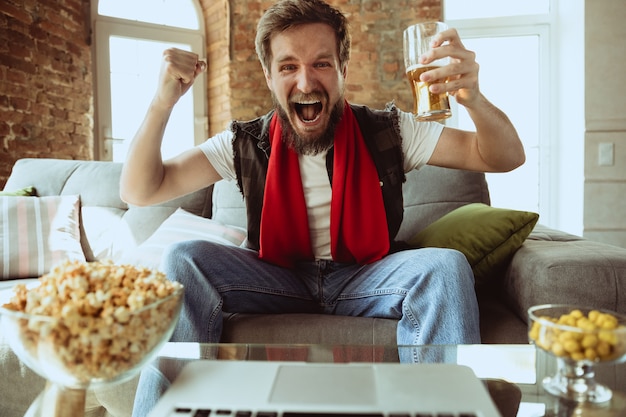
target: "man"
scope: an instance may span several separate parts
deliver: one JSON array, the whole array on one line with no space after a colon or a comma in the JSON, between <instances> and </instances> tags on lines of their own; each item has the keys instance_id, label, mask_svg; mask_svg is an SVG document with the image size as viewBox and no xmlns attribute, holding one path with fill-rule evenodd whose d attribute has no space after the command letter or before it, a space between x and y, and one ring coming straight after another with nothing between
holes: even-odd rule
<instances>
[{"instance_id":1,"label":"man","mask_svg":"<svg viewBox=\"0 0 626 417\"><path fill-rule=\"evenodd\" d=\"M422 74L422 81L450 79L430 87L433 92L447 91L466 107L475 124L476 132L459 131L433 122L417 122L412 115L392 107L381 112L347 103L344 96L351 42L345 16L321 0L280 0L265 13L257 27L256 48L276 108L267 115L251 122L233 124L233 128L164 163L160 153L161 139L172 108L206 66L192 53L173 49L165 52L159 86L144 121L132 143L121 177L121 196L127 202L140 205L156 204L197 190L224 179L237 181L247 202L249 250L197 241L174 244L164 256L163 269L169 278L182 282L186 289L184 307L172 341L219 342L222 328L222 311L252 313L318 312L399 319L397 342L402 345L480 343L478 311L471 268L460 252L444 249L403 250L394 238L401 221L401 186L378 174L386 171L404 179L404 173L427 164L477 171L500 172L514 169L524 162L524 151L517 134L507 117L480 93L474 53L465 49L455 29L443 32L422 60L424 64L449 55L451 64ZM143 375L139 390L149 391L159 377ZM417 356L401 360L418 361ZM150 408L146 403L136 409Z\"/></svg>"}]
</instances>

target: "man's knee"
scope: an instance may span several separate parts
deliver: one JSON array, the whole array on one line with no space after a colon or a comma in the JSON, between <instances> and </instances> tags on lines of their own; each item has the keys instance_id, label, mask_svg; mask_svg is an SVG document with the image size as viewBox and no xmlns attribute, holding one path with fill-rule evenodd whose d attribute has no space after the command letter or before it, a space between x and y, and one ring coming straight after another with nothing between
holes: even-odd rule
<instances>
[{"instance_id":1,"label":"man's knee","mask_svg":"<svg viewBox=\"0 0 626 417\"><path fill-rule=\"evenodd\" d=\"M455 249L451 249L445 248L447 249L442 249L446 254L448 258L448 262L456 268L460 272L464 272L469 274L473 276L471 269L471 265L470 265L466 256L461 252Z\"/></svg>"},{"instance_id":2,"label":"man's knee","mask_svg":"<svg viewBox=\"0 0 626 417\"><path fill-rule=\"evenodd\" d=\"M166 275L170 279L180 280L181 278L178 273L182 268L186 270L195 263L194 259L202 259L207 253L206 248L204 248L201 241L184 241L174 243L165 248L161 258L160 268Z\"/></svg>"},{"instance_id":3,"label":"man's knee","mask_svg":"<svg viewBox=\"0 0 626 417\"><path fill-rule=\"evenodd\" d=\"M455 249L447 248L421 248L422 253L436 265L443 265L454 268L461 269L465 269L469 267L467 259L463 253Z\"/></svg>"},{"instance_id":4,"label":"man's knee","mask_svg":"<svg viewBox=\"0 0 626 417\"><path fill-rule=\"evenodd\" d=\"M434 248L446 262L448 262L451 264L457 264L462 266L467 265L467 259L463 253L455 249L449 248Z\"/></svg>"},{"instance_id":5,"label":"man's knee","mask_svg":"<svg viewBox=\"0 0 626 417\"><path fill-rule=\"evenodd\" d=\"M431 269L432 267L431 273L435 275L439 275L448 280L451 276L457 277L455 281L461 283L465 282L469 286L473 286L474 280L472 269L465 255L461 252L457 250L448 248L426 248L421 250L427 251L428 258L432 260Z\"/></svg>"},{"instance_id":6,"label":"man's knee","mask_svg":"<svg viewBox=\"0 0 626 417\"><path fill-rule=\"evenodd\" d=\"M177 259L184 258L188 256L194 252L198 246L198 241L181 241L168 245L164 250L162 257L162 259Z\"/></svg>"}]
</instances>

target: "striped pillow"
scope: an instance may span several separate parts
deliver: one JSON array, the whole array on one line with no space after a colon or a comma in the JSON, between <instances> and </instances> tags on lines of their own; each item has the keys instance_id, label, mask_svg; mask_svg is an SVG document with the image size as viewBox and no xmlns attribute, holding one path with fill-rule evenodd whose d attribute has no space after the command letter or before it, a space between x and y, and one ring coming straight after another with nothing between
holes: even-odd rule
<instances>
[{"instance_id":1,"label":"striped pillow","mask_svg":"<svg viewBox=\"0 0 626 417\"><path fill-rule=\"evenodd\" d=\"M159 267L162 254L166 247L174 243L189 240L205 240L233 246L239 246L243 244L247 235L245 228L227 225L219 221L195 215L179 207L174 213L167 218L151 236L134 250L128 252L119 259L117 263L135 265L155 269Z\"/></svg>"},{"instance_id":2,"label":"striped pillow","mask_svg":"<svg viewBox=\"0 0 626 417\"><path fill-rule=\"evenodd\" d=\"M50 271L53 266L63 260L67 259L85 261L85 257L80 242L79 219L79 195L63 196L30 197L14 196L0 196L0 272L2 280L34 277L38 277Z\"/></svg>"}]
</instances>

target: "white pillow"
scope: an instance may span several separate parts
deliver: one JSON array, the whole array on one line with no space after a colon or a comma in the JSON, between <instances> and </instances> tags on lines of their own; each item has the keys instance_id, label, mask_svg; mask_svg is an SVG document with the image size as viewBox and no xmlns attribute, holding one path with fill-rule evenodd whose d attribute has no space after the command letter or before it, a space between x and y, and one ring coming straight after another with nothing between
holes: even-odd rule
<instances>
[{"instance_id":1,"label":"white pillow","mask_svg":"<svg viewBox=\"0 0 626 417\"><path fill-rule=\"evenodd\" d=\"M177 242L192 240L202 240L220 243L225 245L238 246L242 245L246 238L246 232L244 228L227 225L219 221L195 215L179 208L170 216L166 219L152 235L135 249L125 254L119 259L118 264L130 264L158 270L163 251L170 245Z\"/></svg>"},{"instance_id":2,"label":"white pillow","mask_svg":"<svg viewBox=\"0 0 626 417\"><path fill-rule=\"evenodd\" d=\"M15 196L0 196L0 273L2 279L10 279L38 277L50 271L53 266L63 260L70 259L84 262L85 258L80 241L79 216L79 196L75 195L61 196L29 197Z\"/></svg>"}]
</instances>

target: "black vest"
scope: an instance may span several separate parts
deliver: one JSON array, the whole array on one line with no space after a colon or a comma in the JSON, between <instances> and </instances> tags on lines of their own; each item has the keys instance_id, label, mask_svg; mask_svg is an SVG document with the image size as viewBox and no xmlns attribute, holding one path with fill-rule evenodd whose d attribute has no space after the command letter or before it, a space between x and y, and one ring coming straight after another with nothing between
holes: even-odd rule
<instances>
[{"instance_id":1,"label":"black vest","mask_svg":"<svg viewBox=\"0 0 626 417\"><path fill-rule=\"evenodd\" d=\"M386 212L391 252L404 248L404 244L393 241L403 220L403 206L402 183L406 180L403 167L403 156L397 109L392 103L384 110L373 110L364 106L350 105L356 118L367 147L372 157L378 173ZM239 188L246 200L247 215L248 245L255 250L259 249L260 222L270 149L269 136L269 127L274 111L249 122L233 122L231 128L234 133L233 145L234 155L234 164ZM328 153L326 164L330 182L332 184L333 153L331 149Z\"/></svg>"}]
</instances>

